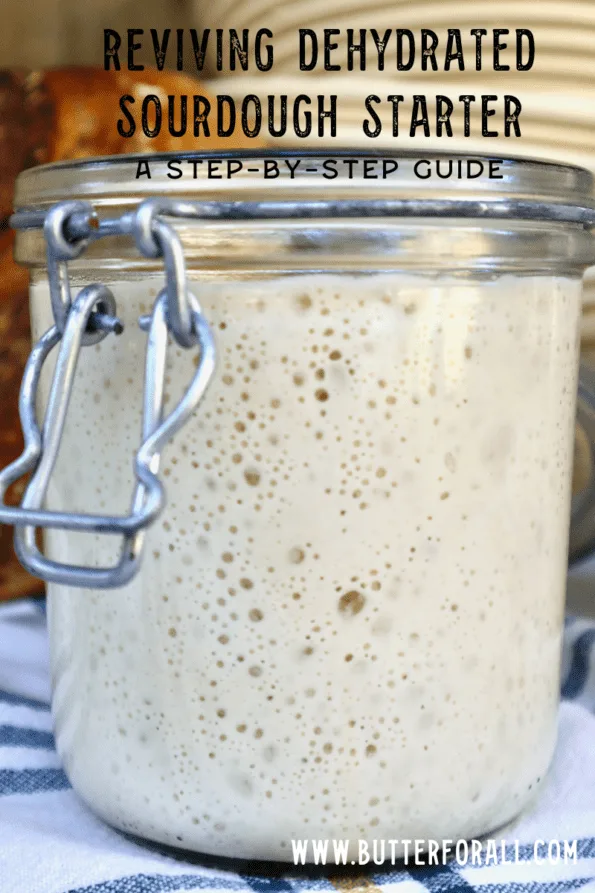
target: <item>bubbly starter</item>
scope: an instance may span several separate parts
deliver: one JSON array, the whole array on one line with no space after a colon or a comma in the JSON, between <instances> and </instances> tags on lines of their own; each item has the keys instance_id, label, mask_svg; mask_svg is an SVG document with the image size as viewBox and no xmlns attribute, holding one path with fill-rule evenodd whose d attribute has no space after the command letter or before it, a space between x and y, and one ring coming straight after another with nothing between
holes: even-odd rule
<instances>
[{"instance_id":1,"label":"bubbly starter","mask_svg":"<svg viewBox=\"0 0 595 893\"><path fill-rule=\"evenodd\" d=\"M122 590L97 592L49 586L56 742L76 791L107 821L134 834L201 852L257 858L292 859L291 838L373 839L470 837L490 831L518 814L546 772L554 746L572 457L580 280L547 276L460 277L384 273L285 275L281 278L209 279L193 284L218 341L218 369L198 414L165 453L161 471L169 499L165 513L149 533L140 576ZM83 351L61 456L49 491L52 508L126 512L133 487L132 456L139 442L145 336L135 320L152 305L163 279L150 276L111 283L126 329ZM46 539L50 556L79 563L103 563L117 556L117 540L53 531ZM171 345L168 389L173 401L193 372L193 354ZM51 324L47 284L39 280L32 289L36 337Z\"/></svg>"}]
</instances>

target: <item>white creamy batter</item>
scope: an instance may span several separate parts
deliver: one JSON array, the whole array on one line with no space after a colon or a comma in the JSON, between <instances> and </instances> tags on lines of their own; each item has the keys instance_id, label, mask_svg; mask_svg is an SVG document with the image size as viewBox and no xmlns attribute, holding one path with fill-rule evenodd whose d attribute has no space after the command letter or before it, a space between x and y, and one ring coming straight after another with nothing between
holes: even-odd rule
<instances>
[{"instance_id":1,"label":"white creamy batter","mask_svg":"<svg viewBox=\"0 0 595 893\"><path fill-rule=\"evenodd\" d=\"M574 418L580 279L533 276L474 279L384 273L295 275L263 280L210 278L194 287L215 330L219 356L215 380L195 418L166 451L162 467L169 500L165 513L149 534L141 574L122 591L93 592L50 585L54 706L58 748L74 788L106 821L135 834L198 851L256 858L291 859L291 838L452 838L476 836L512 819L532 796L550 761L555 735ZM49 499L53 507L126 511L132 489L131 454L138 444L145 336L135 324L161 287L161 277L125 282L119 274L112 285L127 331L83 351L69 424ZM105 561L116 556L117 542L53 531L47 543L50 556L79 563ZM168 387L174 399L193 372L192 356L173 346ZM32 288L36 335L51 324L47 284Z\"/></svg>"}]
</instances>

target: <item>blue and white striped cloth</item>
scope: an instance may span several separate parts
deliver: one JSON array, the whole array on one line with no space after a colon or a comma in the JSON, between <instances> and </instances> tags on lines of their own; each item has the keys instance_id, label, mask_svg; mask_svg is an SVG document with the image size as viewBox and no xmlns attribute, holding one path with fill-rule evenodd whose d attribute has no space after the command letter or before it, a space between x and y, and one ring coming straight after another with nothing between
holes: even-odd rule
<instances>
[{"instance_id":1,"label":"blue and white striped cloth","mask_svg":"<svg viewBox=\"0 0 595 893\"><path fill-rule=\"evenodd\" d=\"M548 780L533 810L505 833L507 849L488 865L478 866L402 867L376 868L356 875L318 870L263 868L208 859L185 861L131 840L104 825L78 800L61 768L54 748L49 707L49 687L44 602L29 600L0 607L0 893L167 893L171 891L239 891L243 893L308 893L318 891L365 891L373 893L399 887L399 893L556 893L578 889L595 893L595 622L574 618L567 620L563 673L563 690L558 747ZM534 859L534 841L576 841L576 858L554 864Z\"/></svg>"}]
</instances>

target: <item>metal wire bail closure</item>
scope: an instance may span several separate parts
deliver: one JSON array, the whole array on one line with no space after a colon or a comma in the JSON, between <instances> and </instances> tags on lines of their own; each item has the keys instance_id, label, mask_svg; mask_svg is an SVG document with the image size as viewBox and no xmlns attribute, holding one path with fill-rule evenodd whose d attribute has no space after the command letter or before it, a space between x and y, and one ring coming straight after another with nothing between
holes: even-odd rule
<instances>
[{"instance_id":1,"label":"metal wire bail closure","mask_svg":"<svg viewBox=\"0 0 595 893\"><path fill-rule=\"evenodd\" d=\"M93 209L88 203L80 201L68 201L56 205L49 210L45 218L43 226L47 249L47 264L52 310L56 326L61 335L64 331L67 317L72 303L68 273L67 262L80 256L88 244L89 238L80 238L74 241L68 238L66 230L67 224L74 214L87 215L90 223L93 216Z\"/></svg>"},{"instance_id":2,"label":"metal wire bail closure","mask_svg":"<svg viewBox=\"0 0 595 893\"><path fill-rule=\"evenodd\" d=\"M188 201L158 197L145 200L133 210L116 217L98 218L92 205L83 201L60 202L49 210L24 208L11 217L12 227L24 229L43 228L47 246L48 274L55 325L35 344L24 375L20 398L20 412L25 438L25 450L21 456L0 474L0 521L16 526L15 543L20 560L29 571L47 580L96 588L122 586L138 571L145 530L163 509L165 493L157 476L160 454L165 444L189 418L203 397L214 370L215 350L214 337L195 297L189 292L182 245L175 228L164 218L206 221L393 217L418 218L508 219L564 222L592 229L595 225L595 203L592 199L571 201L557 195L552 201L522 196L500 197L491 194L487 197L437 198L385 198L342 200L216 201ZM52 512L42 508L58 450L79 352L86 345L122 330L110 292L102 285L87 286L72 300L67 263L80 256L88 243L106 236L132 237L143 256L164 258L165 286L157 299L150 317L139 320L142 328L148 331L142 442L135 459L136 487L129 516L121 517ZM112 568L85 568L49 561L38 551L35 541L35 526L120 534L124 537L119 561ZM169 334L185 350L198 346L199 354L195 376L180 403L166 419L162 418L165 353ZM46 357L62 341L42 432L36 420L34 404L41 369ZM33 474L20 507L8 507L3 500L8 486L30 470Z\"/></svg>"},{"instance_id":3,"label":"metal wire bail closure","mask_svg":"<svg viewBox=\"0 0 595 893\"><path fill-rule=\"evenodd\" d=\"M174 229L158 215L168 211L170 203L159 199L150 199L140 204L134 217L133 234L139 249L146 257L163 257L166 277L168 323L178 344L186 349L196 344L196 334L192 328L192 314L188 299L188 290L184 255L182 245Z\"/></svg>"},{"instance_id":4,"label":"metal wire bail closure","mask_svg":"<svg viewBox=\"0 0 595 893\"><path fill-rule=\"evenodd\" d=\"M43 507L62 438L80 352L86 346L97 343L111 333L120 334L124 329L116 314L116 302L110 290L102 284L86 285L72 300L67 265L68 260L80 256L89 240L114 231L114 220L102 231L97 226L92 207L85 202L66 202L52 208L37 225L43 225L46 238L51 301L55 322L33 348L24 372L19 399L19 413L25 441L24 453L0 473L0 521L15 526L15 549L21 563L31 573L47 581L92 588L116 588L129 582L139 569L146 528L159 516L165 504L165 492L158 475L161 452L167 443L191 417L207 389L215 368L215 342L209 325L203 315L197 298L188 291L181 243L172 228L158 219L156 208L144 212L137 229L155 234L150 249L165 258L167 284L157 297L151 315L138 321L147 334L141 443L134 460L136 484L128 516L116 516L53 511ZM45 557L37 547L36 528L57 528L101 534L117 534L123 537L119 557L112 567L87 567L58 562ZM168 415L164 416L164 384L169 334L184 347L198 347L197 369L182 399ZM36 397L42 369L48 355L60 345L42 426L36 418ZM32 474L19 507L6 506L5 497L8 487L28 472ZM137 223L126 214L115 223L120 234L134 234ZM172 314L171 299L178 304Z\"/></svg>"}]
</instances>

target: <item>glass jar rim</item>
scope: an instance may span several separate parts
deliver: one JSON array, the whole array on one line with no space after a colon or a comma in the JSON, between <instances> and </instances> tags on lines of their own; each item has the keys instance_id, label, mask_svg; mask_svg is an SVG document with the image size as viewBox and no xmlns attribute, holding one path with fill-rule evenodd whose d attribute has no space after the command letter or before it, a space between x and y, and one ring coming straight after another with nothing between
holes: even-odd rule
<instances>
[{"instance_id":1,"label":"glass jar rim","mask_svg":"<svg viewBox=\"0 0 595 893\"><path fill-rule=\"evenodd\" d=\"M594 177L588 170L576 166L528 158L445 152L415 152L404 150L257 149L123 155L58 162L28 169L18 177L15 194L15 208L45 207L66 198L87 199L99 204L133 205L146 198L166 194L169 198L206 201L242 202L283 201L329 203L329 207L313 216L343 216L337 207L343 200L374 201L374 216L457 216L536 219L595 225ZM239 216L231 208L227 220ZM382 201L393 203L383 210ZM350 216L359 216L356 207Z\"/></svg>"}]
</instances>

